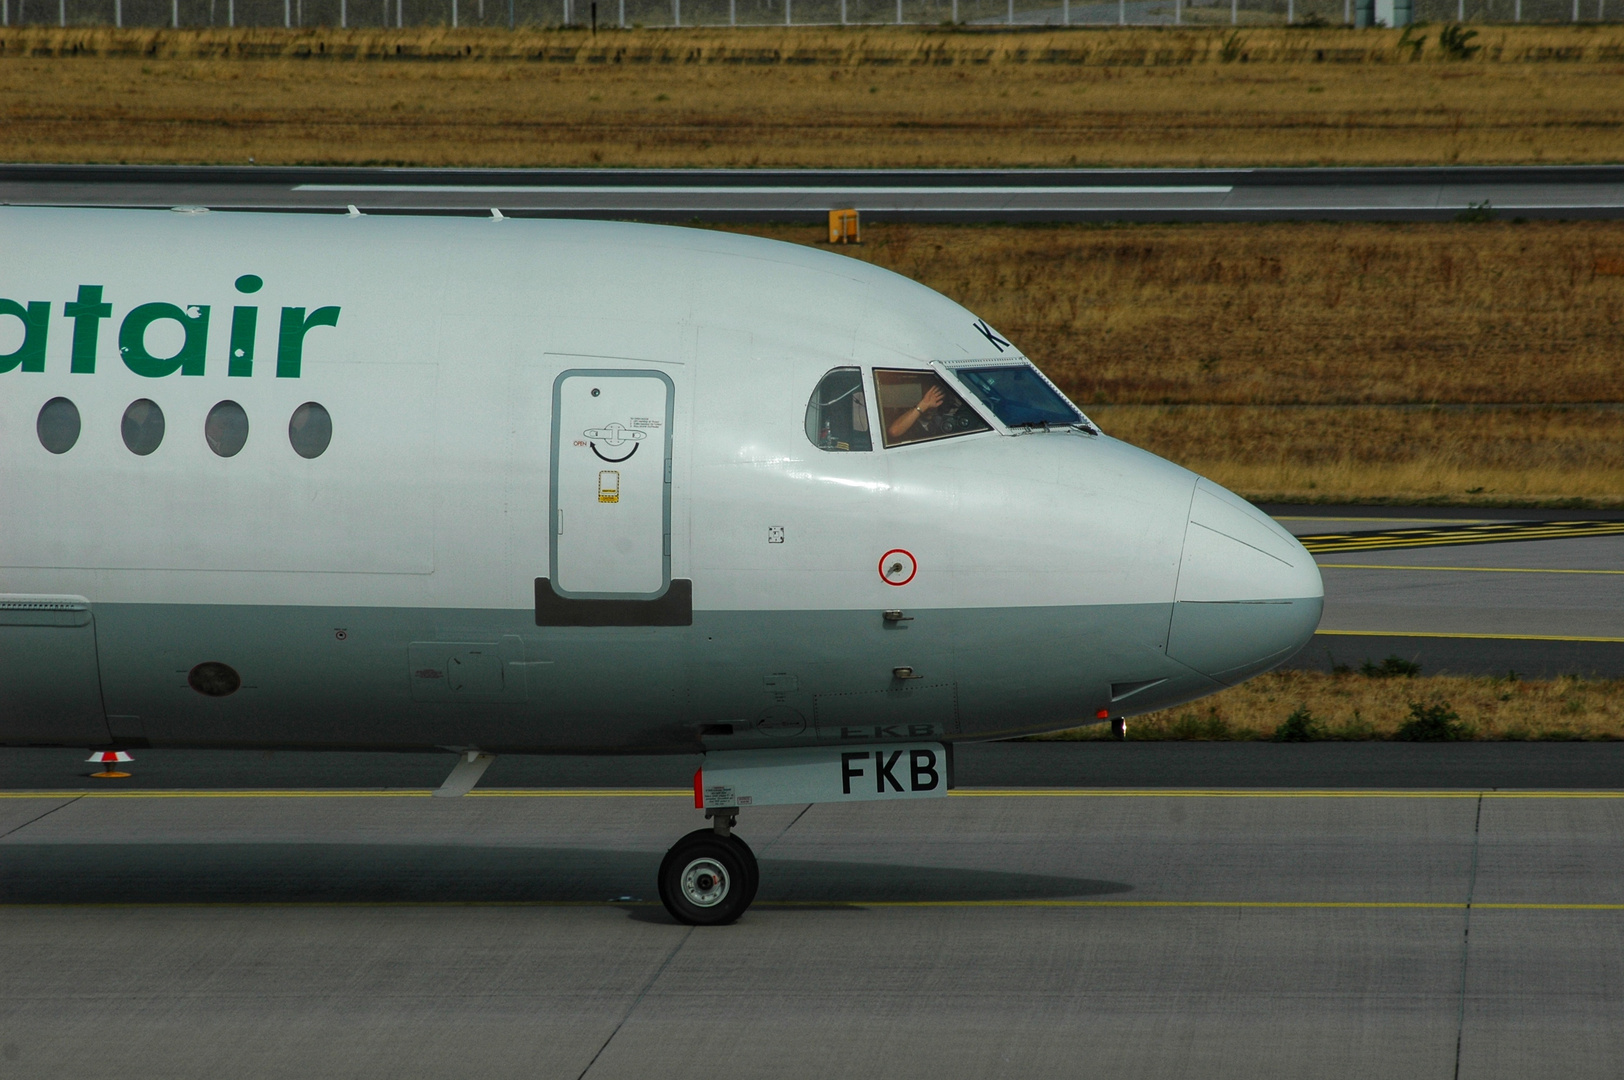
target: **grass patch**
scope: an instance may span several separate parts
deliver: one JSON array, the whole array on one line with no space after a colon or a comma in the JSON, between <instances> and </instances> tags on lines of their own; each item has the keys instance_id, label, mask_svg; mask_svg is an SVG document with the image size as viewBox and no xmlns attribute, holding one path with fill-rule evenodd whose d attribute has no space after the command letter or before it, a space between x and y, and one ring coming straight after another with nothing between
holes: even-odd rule
<instances>
[{"instance_id":1,"label":"grass patch","mask_svg":"<svg viewBox=\"0 0 1624 1080\"><path fill-rule=\"evenodd\" d=\"M1425 742L1448 741L1465 741L1470 739L1474 728L1463 721L1447 702L1435 701L1430 703L1410 702L1410 718L1399 726L1393 737L1398 741Z\"/></svg>"},{"instance_id":2,"label":"grass patch","mask_svg":"<svg viewBox=\"0 0 1624 1080\"><path fill-rule=\"evenodd\" d=\"M1405 741L1555 741L1624 739L1624 681L1568 679L1527 681L1509 673L1504 677L1429 676L1375 678L1352 670L1335 674L1285 671L1270 673L1191 705L1128 719L1128 738L1147 740L1328 741L1400 740ZM1040 737L1061 740L1111 739L1109 725L1095 724Z\"/></svg>"},{"instance_id":3,"label":"grass patch","mask_svg":"<svg viewBox=\"0 0 1624 1080\"><path fill-rule=\"evenodd\" d=\"M877 167L1330 165L1607 162L1624 159L1624 46L1613 26L1487 26L1452 37L1326 28L1114 28L1005 32L886 27L639 30L366 30L183 30L29 27L0 31L0 94L8 160L531 166Z\"/></svg>"},{"instance_id":4,"label":"grass patch","mask_svg":"<svg viewBox=\"0 0 1624 1080\"><path fill-rule=\"evenodd\" d=\"M1324 724L1304 706L1300 706L1289 714L1272 735L1272 740L1278 742L1300 742L1315 741L1324 737Z\"/></svg>"},{"instance_id":5,"label":"grass patch","mask_svg":"<svg viewBox=\"0 0 1624 1080\"><path fill-rule=\"evenodd\" d=\"M1382 678L1403 677L1412 678L1421 674L1421 665L1395 655L1390 655L1379 663L1367 659L1360 666L1360 673L1369 678Z\"/></svg>"}]
</instances>

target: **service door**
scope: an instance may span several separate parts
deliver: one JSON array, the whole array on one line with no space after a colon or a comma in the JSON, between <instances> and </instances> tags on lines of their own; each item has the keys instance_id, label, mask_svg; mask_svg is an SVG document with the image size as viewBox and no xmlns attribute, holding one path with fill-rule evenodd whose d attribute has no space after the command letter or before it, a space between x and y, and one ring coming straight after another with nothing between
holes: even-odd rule
<instances>
[{"instance_id":1,"label":"service door","mask_svg":"<svg viewBox=\"0 0 1624 1080\"><path fill-rule=\"evenodd\" d=\"M585 599L654 599L664 594L670 582L670 531L673 383L664 373L634 370L570 370L560 374L554 386L551 496L554 537L550 563L552 587L561 596Z\"/></svg>"},{"instance_id":2,"label":"service door","mask_svg":"<svg viewBox=\"0 0 1624 1080\"><path fill-rule=\"evenodd\" d=\"M60 745L89 747L106 745L110 740L101 694L94 625L89 600L77 596L0 594L0 741L12 744Z\"/></svg>"}]
</instances>

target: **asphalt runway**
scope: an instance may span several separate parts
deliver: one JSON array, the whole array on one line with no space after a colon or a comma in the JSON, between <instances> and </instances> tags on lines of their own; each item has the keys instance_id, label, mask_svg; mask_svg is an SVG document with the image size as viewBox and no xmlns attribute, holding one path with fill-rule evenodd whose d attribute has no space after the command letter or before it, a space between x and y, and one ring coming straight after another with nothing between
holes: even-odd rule
<instances>
[{"instance_id":1,"label":"asphalt runway","mask_svg":"<svg viewBox=\"0 0 1624 1080\"><path fill-rule=\"evenodd\" d=\"M1309 545L1319 563L1327 594L1319 634L1291 665L1322 670L1397 655L1423 664L1423 671L1546 677L1568 674L1624 679L1624 534L1615 531L1624 525L1617 513L1483 510L1437 512L1419 508L1269 508L1279 522L1301 537L1320 537Z\"/></svg>"},{"instance_id":2,"label":"asphalt runway","mask_svg":"<svg viewBox=\"0 0 1624 1080\"><path fill-rule=\"evenodd\" d=\"M931 222L1181 222L1297 220L1448 221L1476 207L1501 218L1624 218L1624 166L1198 170L453 170L439 169L0 165L0 204L149 207L197 206L223 210L343 212L352 205L365 213L455 214L595 218L659 221L737 221L821 223L830 209L856 207L872 220Z\"/></svg>"},{"instance_id":3,"label":"asphalt runway","mask_svg":"<svg viewBox=\"0 0 1624 1080\"><path fill-rule=\"evenodd\" d=\"M647 895L663 848L699 822L683 795L503 795L446 800L406 796L6 797L0 807L0 1072L7 1077L524 1077L1088 1076L1557 1078L1613 1076L1624 1049L1615 992L1624 967L1624 895L1619 794L1057 794L980 791L939 801L751 809L739 826L762 860L761 899L737 926L696 930L674 925Z\"/></svg>"}]
</instances>

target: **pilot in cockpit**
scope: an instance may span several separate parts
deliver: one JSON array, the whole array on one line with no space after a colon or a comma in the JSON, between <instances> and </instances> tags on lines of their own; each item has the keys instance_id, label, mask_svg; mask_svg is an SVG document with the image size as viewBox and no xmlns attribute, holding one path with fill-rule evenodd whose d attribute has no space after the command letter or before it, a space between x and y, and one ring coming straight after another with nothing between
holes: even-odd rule
<instances>
[{"instance_id":1,"label":"pilot in cockpit","mask_svg":"<svg viewBox=\"0 0 1624 1080\"><path fill-rule=\"evenodd\" d=\"M931 371L875 369L874 375L887 447L989 430L988 426L940 376Z\"/></svg>"},{"instance_id":2,"label":"pilot in cockpit","mask_svg":"<svg viewBox=\"0 0 1624 1080\"><path fill-rule=\"evenodd\" d=\"M915 405L899 413L888 425L887 433L891 441L901 441L917 425L943 404L944 397L939 385L930 385Z\"/></svg>"},{"instance_id":3,"label":"pilot in cockpit","mask_svg":"<svg viewBox=\"0 0 1624 1080\"><path fill-rule=\"evenodd\" d=\"M925 370L875 369L873 373L885 446L893 447L987 430L991 428L936 372ZM842 367L826 372L807 405L806 435L818 448L831 451L867 451L871 449L868 407L863 390L862 372L856 367Z\"/></svg>"}]
</instances>

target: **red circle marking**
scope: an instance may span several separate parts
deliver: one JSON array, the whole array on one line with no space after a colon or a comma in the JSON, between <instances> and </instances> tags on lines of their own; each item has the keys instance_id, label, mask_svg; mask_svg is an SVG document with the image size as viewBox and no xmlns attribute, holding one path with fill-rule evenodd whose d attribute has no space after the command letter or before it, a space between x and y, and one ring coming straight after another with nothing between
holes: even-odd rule
<instances>
[{"instance_id":1,"label":"red circle marking","mask_svg":"<svg viewBox=\"0 0 1624 1080\"><path fill-rule=\"evenodd\" d=\"M898 587L908 584L917 573L918 565L916 558L905 549L892 549L884 554L879 562L878 567L881 578L886 584ZM905 579L895 582L886 576L886 561L894 555L905 556L912 568Z\"/></svg>"}]
</instances>

